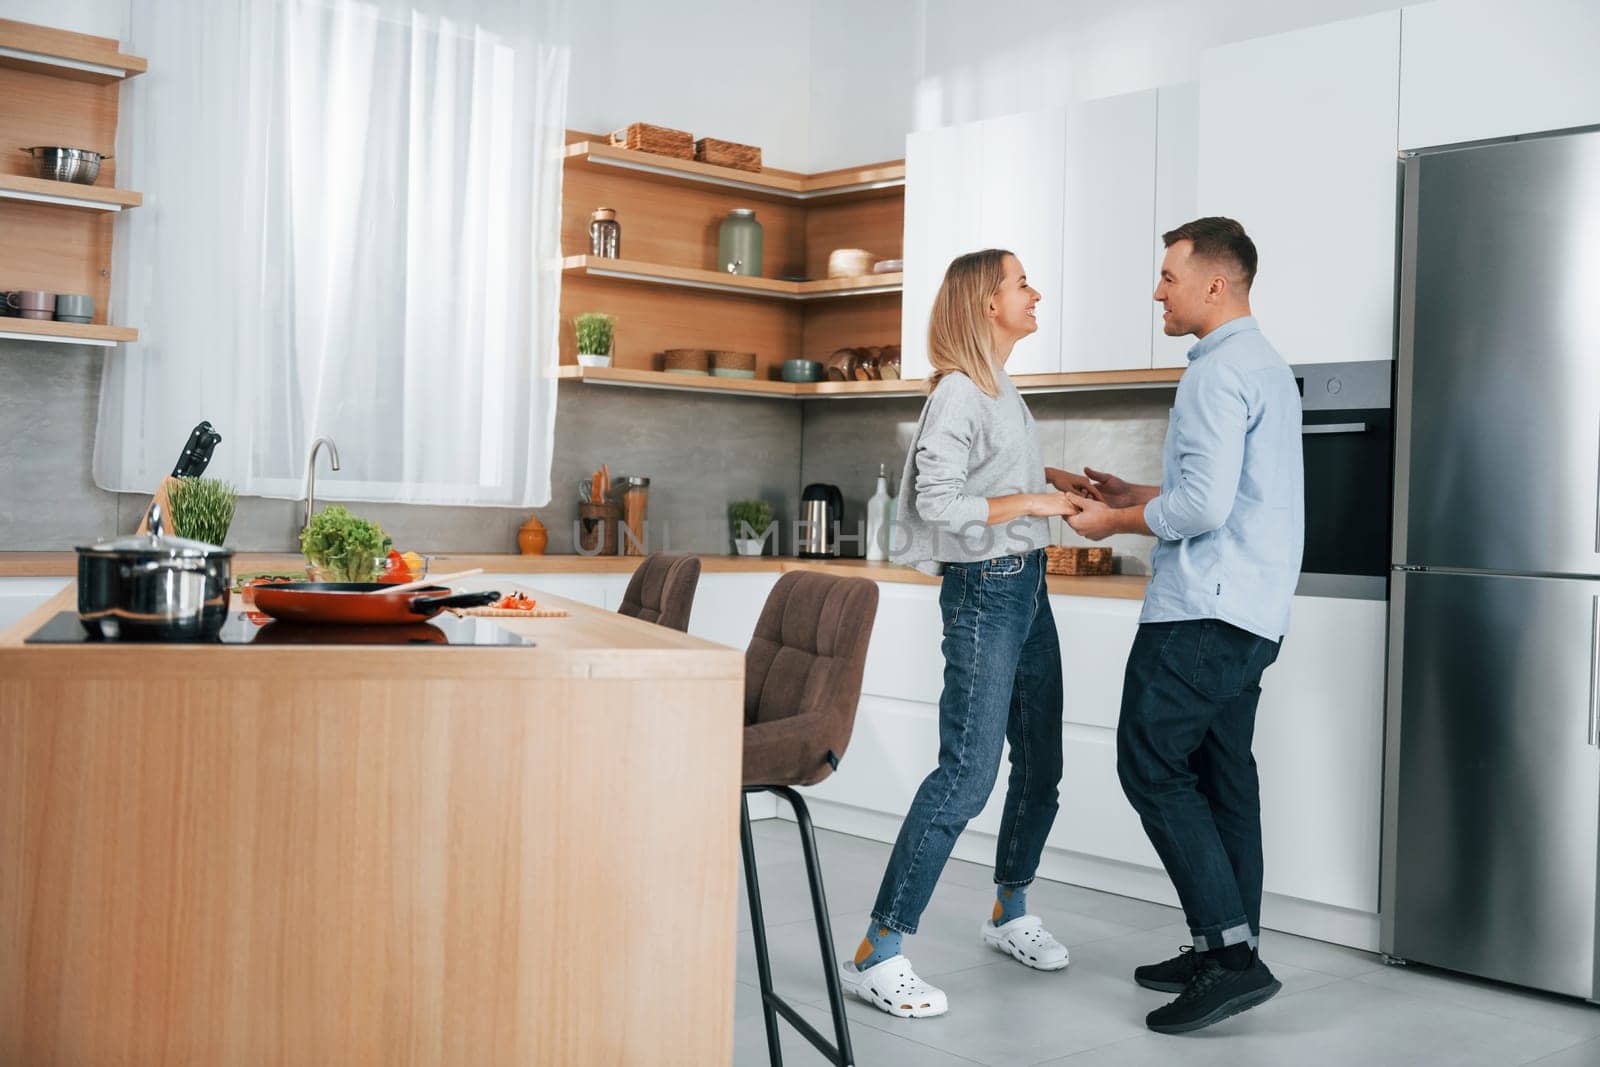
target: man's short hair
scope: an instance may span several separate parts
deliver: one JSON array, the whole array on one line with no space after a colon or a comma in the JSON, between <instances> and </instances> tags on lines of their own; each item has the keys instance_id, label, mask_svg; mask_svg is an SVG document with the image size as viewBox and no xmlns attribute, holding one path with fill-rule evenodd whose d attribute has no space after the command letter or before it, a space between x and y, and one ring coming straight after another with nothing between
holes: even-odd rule
<instances>
[{"instance_id":1,"label":"man's short hair","mask_svg":"<svg viewBox=\"0 0 1600 1067\"><path fill-rule=\"evenodd\" d=\"M1245 290L1249 291L1256 273L1258 260L1256 247L1240 223L1230 218L1222 217L1204 217L1184 224L1161 235L1166 248L1183 239L1193 243L1193 254L1234 264L1240 272Z\"/></svg>"}]
</instances>

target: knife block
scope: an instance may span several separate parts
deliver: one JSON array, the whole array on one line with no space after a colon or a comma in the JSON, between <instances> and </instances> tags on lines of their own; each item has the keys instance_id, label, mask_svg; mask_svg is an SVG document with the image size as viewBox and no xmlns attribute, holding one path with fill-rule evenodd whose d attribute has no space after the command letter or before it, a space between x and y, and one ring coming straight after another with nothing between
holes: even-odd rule
<instances>
[{"instance_id":1,"label":"knife block","mask_svg":"<svg viewBox=\"0 0 1600 1067\"><path fill-rule=\"evenodd\" d=\"M151 501L161 503L161 528L160 533L164 536L170 536L174 534L168 488L176 480L169 475L163 479ZM146 505L135 533L143 535L150 532L148 519L149 515L149 504Z\"/></svg>"}]
</instances>

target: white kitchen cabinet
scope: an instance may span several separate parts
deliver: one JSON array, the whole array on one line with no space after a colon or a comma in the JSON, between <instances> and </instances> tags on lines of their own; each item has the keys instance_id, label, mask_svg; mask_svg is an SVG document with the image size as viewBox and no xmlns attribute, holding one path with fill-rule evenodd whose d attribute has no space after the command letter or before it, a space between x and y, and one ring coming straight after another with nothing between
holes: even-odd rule
<instances>
[{"instance_id":1,"label":"white kitchen cabinet","mask_svg":"<svg viewBox=\"0 0 1600 1067\"><path fill-rule=\"evenodd\" d=\"M24 578L0 578L0 630L5 630L19 621L66 587L70 579L62 578L28 577Z\"/></svg>"},{"instance_id":2,"label":"white kitchen cabinet","mask_svg":"<svg viewBox=\"0 0 1600 1067\"><path fill-rule=\"evenodd\" d=\"M859 704L850 742L836 772L805 791L807 796L903 818L921 782L937 765L939 746L937 706L864 694Z\"/></svg>"},{"instance_id":3,"label":"white kitchen cabinet","mask_svg":"<svg viewBox=\"0 0 1600 1067\"><path fill-rule=\"evenodd\" d=\"M1600 72L1595 59L1600 50L1600 5L1591 0L1529 0L1513 5L1485 0L1442 0L1404 8L1400 83L1399 146L1410 149L1600 124Z\"/></svg>"},{"instance_id":4,"label":"white kitchen cabinet","mask_svg":"<svg viewBox=\"0 0 1600 1067\"><path fill-rule=\"evenodd\" d=\"M1116 729L1077 726L1068 722L1064 727L1063 777L1060 792L1060 810L1047 841L1047 847L1062 849L1093 857L1160 870L1160 862L1143 829L1142 824L1123 793L1116 769Z\"/></svg>"},{"instance_id":5,"label":"white kitchen cabinet","mask_svg":"<svg viewBox=\"0 0 1600 1067\"><path fill-rule=\"evenodd\" d=\"M903 254L905 265L902 299L902 377L920 379L928 376L927 331L931 305L950 261L958 255L987 246L983 242L979 204L983 193L984 161L981 124L968 124L910 133L906 143L905 220Z\"/></svg>"},{"instance_id":6,"label":"white kitchen cabinet","mask_svg":"<svg viewBox=\"0 0 1600 1067\"><path fill-rule=\"evenodd\" d=\"M1266 891L1368 913L1378 910L1382 763L1387 603L1380 601L1297 596L1279 660L1264 675L1253 748L1261 782Z\"/></svg>"},{"instance_id":7,"label":"white kitchen cabinet","mask_svg":"<svg viewBox=\"0 0 1600 1067\"><path fill-rule=\"evenodd\" d=\"M1377 911L1386 607L1383 601L1296 597L1282 655L1264 676L1254 747L1261 780L1266 892L1274 896L1273 914L1293 932L1365 944L1351 915L1373 915ZM1067 857L1084 884L1126 892L1138 885L1166 886L1158 859L1121 787L1116 770L1116 734L1125 662L1137 631L1138 601L1057 595L1050 597L1062 647L1064 683L1063 770L1060 813L1048 839L1047 856ZM936 588L880 583L880 606L852 742L837 773L806 792L822 803L812 809L818 825L891 839L938 754L938 697L942 677ZM1003 754L993 792L967 831L980 837L974 855L987 855L986 836L998 833L1008 767Z\"/></svg>"},{"instance_id":8,"label":"white kitchen cabinet","mask_svg":"<svg viewBox=\"0 0 1600 1067\"><path fill-rule=\"evenodd\" d=\"M1149 250L1155 196L1158 92L1152 90L1077 103L1066 109L1065 223L1060 237L1064 270L1057 311L1061 324L1061 361L1058 369L1063 372L1146 369L1150 368L1149 298L1154 285Z\"/></svg>"},{"instance_id":9,"label":"white kitchen cabinet","mask_svg":"<svg viewBox=\"0 0 1600 1067\"><path fill-rule=\"evenodd\" d=\"M862 690L864 694L937 706L943 683L942 624L938 586L880 582L878 607L864 671Z\"/></svg>"},{"instance_id":10,"label":"white kitchen cabinet","mask_svg":"<svg viewBox=\"0 0 1600 1067\"><path fill-rule=\"evenodd\" d=\"M1124 667L1137 630L1142 601L1107 598L1052 595L1050 599L1062 655L1064 704L1063 715L1065 723L1114 729L1119 717Z\"/></svg>"},{"instance_id":11,"label":"white kitchen cabinet","mask_svg":"<svg viewBox=\"0 0 1600 1067\"><path fill-rule=\"evenodd\" d=\"M1256 243L1261 264L1250 300L1266 336L1291 364L1392 359L1395 283L1400 14L1398 10L1206 50L1202 60L1199 124L1199 213L1239 219Z\"/></svg>"},{"instance_id":12,"label":"white kitchen cabinet","mask_svg":"<svg viewBox=\"0 0 1600 1067\"><path fill-rule=\"evenodd\" d=\"M742 650L748 647L761 612L772 589L780 577L777 573L729 574L713 574L701 573L690 619L688 632L692 635Z\"/></svg>"},{"instance_id":13,"label":"white kitchen cabinet","mask_svg":"<svg viewBox=\"0 0 1600 1067\"><path fill-rule=\"evenodd\" d=\"M1152 299L1166 250L1161 238L1162 234L1199 216L1198 170L1199 164L1199 121L1200 87L1197 82L1161 87L1157 95L1155 198L1155 223L1151 237L1152 260L1147 295L1152 337L1152 366L1159 368L1187 367L1187 351L1195 341L1193 336L1168 337L1163 330L1162 306Z\"/></svg>"},{"instance_id":14,"label":"white kitchen cabinet","mask_svg":"<svg viewBox=\"0 0 1600 1067\"><path fill-rule=\"evenodd\" d=\"M1077 328L1067 306L1059 297L1064 285L1062 236L1067 199L1063 197L1067 130L1066 111L1055 109L988 120L978 125L982 157L981 193L978 199L979 235L968 250L993 247L1012 251L1022 264L1030 284L1043 295L1037 312L1039 330L1017 343L1006 365L1009 374L1054 373L1062 368L1063 338L1073 336Z\"/></svg>"}]
</instances>

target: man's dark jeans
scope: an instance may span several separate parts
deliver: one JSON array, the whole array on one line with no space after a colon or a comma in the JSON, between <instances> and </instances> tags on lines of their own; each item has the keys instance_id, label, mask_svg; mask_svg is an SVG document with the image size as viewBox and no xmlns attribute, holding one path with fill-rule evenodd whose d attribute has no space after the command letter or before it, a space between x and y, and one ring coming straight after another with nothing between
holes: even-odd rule
<instances>
[{"instance_id":1,"label":"man's dark jeans","mask_svg":"<svg viewBox=\"0 0 1600 1067\"><path fill-rule=\"evenodd\" d=\"M1030 884L1058 808L1058 785L1062 771L1062 673L1059 644L1045 582L1045 554L1037 551L979 562L946 564L939 601L944 623L944 685L940 700L940 749L937 768L922 782L897 838L872 912L874 921L903 933L914 933L959 834L984 807L995 784L1004 743L1009 742L1011 768L997 844L995 882L1008 887Z\"/></svg>"},{"instance_id":2,"label":"man's dark jeans","mask_svg":"<svg viewBox=\"0 0 1600 1067\"><path fill-rule=\"evenodd\" d=\"M1276 658L1282 645L1215 619L1141 624L1127 663L1118 733L1118 770L1122 785L1177 891L1198 951L1242 942L1255 944L1259 931L1263 870L1258 776L1251 746L1262 673Z\"/></svg>"}]
</instances>

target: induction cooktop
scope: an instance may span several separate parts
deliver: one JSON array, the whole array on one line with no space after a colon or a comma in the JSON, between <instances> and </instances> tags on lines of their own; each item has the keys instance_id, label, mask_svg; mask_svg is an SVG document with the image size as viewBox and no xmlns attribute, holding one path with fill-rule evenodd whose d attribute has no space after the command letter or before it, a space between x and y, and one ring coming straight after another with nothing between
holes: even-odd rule
<instances>
[{"instance_id":1,"label":"induction cooktop","mask_svg":"<svg viewBox=\"0 0 1600 1067\"><path fill-rule=\"evenodd\" d=\"M267 646L278 645L311 645L334 646L374 645L383 646L414 645L513 647L531 646L536 643L483 617L455 616L445 611L431 619L400 625L312 625L276 621L254 612L232 612L216 638L175 643ZM24 640L29 644L106 644L131 643L125 640L112 641L87 633L74 611L60 612Z\"/></svg>"}]
</instances>

